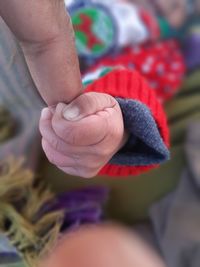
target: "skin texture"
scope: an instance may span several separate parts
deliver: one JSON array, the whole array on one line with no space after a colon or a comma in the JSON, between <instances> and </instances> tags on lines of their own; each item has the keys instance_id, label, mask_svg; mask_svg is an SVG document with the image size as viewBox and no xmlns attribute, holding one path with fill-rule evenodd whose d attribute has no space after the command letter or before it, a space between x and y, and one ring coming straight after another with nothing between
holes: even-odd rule
<instances>
[{"instance_id":1,"label":"skin texture","mask_svg":"<svg viewBox=\"0 0 200 267\"><path fill-rule=\"evenodd\" d=\"M77 57L74 46L73 33L69 17L66 13L63 5L63 1L55 0L0 0L0 14L18 39L22 48L31 73L37 87L48 106L55 106L55 110L47 108L43 110L40 122L40 129L43 137L42 141L43 147L50 161L68 173L85 177L92 177L102 165L106 163L117 150L125 143L127 136L124 131L121 110L115 99L108 95L92 93L81 95L82 88ZM138 238L126 230L111 226L98 226L100 227L82 228L73 234L65 236L51 254L40 262L40 267L63 267L67 266L80 267L119 267L124 266L129 267L165 267L162 262L155 253ZM70 103L68 106L62 103Z\"/></svg>"},{"instance_id":2,"label":"skin texture","mask_svg":"<svg viewBox=\"0 0 200 267\"><path fill-rule=\"evenodd\" d=\"M133 232L118 226L110 225L102 225L100 226L92 226L84 227L73 233L67 234L57 247L55 248L54 252L41 262L40 267L64 267L68 266L79 267L120 267L124 266L129 267L166 267L158 255Z\"/></svg>"},{"instance_id":3,"label":"skin texture","mask_svg":"<svg viewBox=\"0 0 200 267\"><path fill-rule=\"evenodd\" d=\"M127 136L124 130L122 114L118 103L110 96L102 94L82 94L82 85L77 54L75 48L73 31L70 18L64 6L64 1L60 0L0 0L0 14L18 39L23 51L33 79L41 95L47 104L51 109L45 109L42 113L42 117L40 121L40 128L42 136L42 145L48 159L66 173L83 177L93 177L101 169L127 140ZM83 116L71 122L71 117L66 120L63 113L66 105L70 103L70 107L75 105L77 110L81 111Z\"/></svg>"},{"instance_id":4,"label":"skin texture","mask_svg":"<svg viewBox=\"0 0 200 267\"><path fill-rule=\"evenodd\" d=\"M48 105L54 105L60 102L68 103L82 93L82 87L78 59L74 43L74 36L69 15L67 13L62 0L0 0L0 14L18 39L22 48L33 79L40 93Z\"/></svg>"},{"instance_id":5,"label":"skin texture","mask_svg":"<svg viewBox=\"0 0 200 267\"><path fill-rule=\"evenodd\" d=\"M42 145L48 159L52 163L65 172L77 176L88 178L95 176L99 171L124 144L126 141L127 137L124 133L124 126L121 111L119 105L115 99L109 95L96 93L87 93L78 97L68 106L62 103L58 104L52 116L50 109L46 108L43 110L40 122L40 131L42 135Z\"/></svg>"}]
</instances>

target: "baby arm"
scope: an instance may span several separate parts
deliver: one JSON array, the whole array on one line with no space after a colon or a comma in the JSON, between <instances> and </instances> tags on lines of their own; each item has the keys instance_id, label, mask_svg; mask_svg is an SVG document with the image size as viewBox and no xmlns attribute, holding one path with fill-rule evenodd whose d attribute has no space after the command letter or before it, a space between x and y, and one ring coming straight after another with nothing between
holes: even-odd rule
<instances>
[{"instance_id":1,"label":"baby arm","mask_svg":"<svg viewBox=\"0 0 200 267\"><path fill-rule=\"evenodd\" d=\"M89 75L87 81L84 79L87 84L86 93L80 96L69 105L61 104L58 105L52 115L49 109L43 110L40 125L40 130L43 137L43 148L49 160L54 164L67 173L84 177L93 177L98 173L115 176L135 175L150 169L165 161L169 158L168 145L168 129L165 114L153 91L147 84L143 78L139 73L121 69L111 71L104 75L105 71L99 72L99 77L93 77L96 75Z\"/></svg>"},{"instance_id":2,"label":"baby arm","mask_svg":"<svg viewBox=\"0 0 200 267\"><path fill-rule=\"evenodd\" d=\"M128 138L124 128L122 113L118 102L111 96L107 94L93 92L89 92L82 95L77 98L68 105L62 103L58 104L55 110L52 114L49 108L45 108L42 112L40 123L40 129L42 136L42 145L49 161L65 172L72 175L79 176L87 178L95 176L102 168L126 142Z\"/></svg>"}]
</instances>

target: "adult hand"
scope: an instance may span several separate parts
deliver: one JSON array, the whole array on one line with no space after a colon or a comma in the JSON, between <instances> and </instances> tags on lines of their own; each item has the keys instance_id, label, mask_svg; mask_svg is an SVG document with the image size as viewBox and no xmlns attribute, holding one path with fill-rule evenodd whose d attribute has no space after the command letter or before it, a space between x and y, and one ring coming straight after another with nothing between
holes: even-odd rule
<instances>
[{"instance_id":1,"label":"adult hand","mask_svg":"<svg viewBox=\"0 0 200 267\"><path fill-rule=\"evenodd\" d=\"M68 103L82 93L82 86L77 55L74 43L74 36L70 18L66 10L63 0L0 0L0 14L6 23L18 39L23 51L33 79L40 93L48 105L55 105L60 102Z\"/></svg>"}]
</instances>

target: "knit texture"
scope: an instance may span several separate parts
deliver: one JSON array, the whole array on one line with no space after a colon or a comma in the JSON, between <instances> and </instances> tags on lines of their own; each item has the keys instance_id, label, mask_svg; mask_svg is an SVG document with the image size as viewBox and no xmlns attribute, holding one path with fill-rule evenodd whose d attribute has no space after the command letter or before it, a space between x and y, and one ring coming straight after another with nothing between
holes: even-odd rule
<instances>
[{"instance_id":1,"label":"knit texture","mask_svg":"<svg viewBox=\"0 0 200 267\"><path fill-rule=\"evenodd\" d=\"M114 97L137 100L139 101L148 107L155 121L161 137L166 147L169 147L169 134L166 117L163 109L161 105L157 99L155 92L150 88L143 77L139 73L135 71L123 70L114 70L87 86L86 91L89 92L93 91L101 93L106 93L111 95ZM100 174L102 175L119 176L136 175L153 168L156 165L146 166L144 163L144 166L119 166L121 165L108 164L101 170Z\"/></svg>"},{"instance_id":2,"label":"knit texture","mask_svg":"<svg viewBox=\"0 0 200 267\"><path fill-rule=\"evenodd\" d=\"M124 124L125 128L129 132L130 136L128 141L126 145L112 158L111 163L113 164L129 166L142 166L146 165L159 164L169 159L169 151L163 141L161 137L155 121L148 107L139 101L118 98L117 100L120 105L123 115Z\"/></svg>"}]
</instances>

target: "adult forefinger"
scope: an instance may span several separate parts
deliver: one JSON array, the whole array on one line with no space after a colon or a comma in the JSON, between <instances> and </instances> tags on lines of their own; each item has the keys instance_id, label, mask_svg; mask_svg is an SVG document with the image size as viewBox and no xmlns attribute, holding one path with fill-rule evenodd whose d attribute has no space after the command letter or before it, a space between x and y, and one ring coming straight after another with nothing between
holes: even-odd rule
<instances>
[{"instance_id":1,"label":"adult forefinger","mask_svg":"<svg viewBox=\"0 0 200 267\"><path fill-rule=\"evenodd\" d=\"M42 97L48 105L54 105L60 102L68 103L81 94L82 90L81 76L80 75L78 59L75 46L73 30L70 18L65 8L64 1L60 0L0 0L0 14L18 39L22 48L33 79Z\"/></svg>"}]
</instances>

